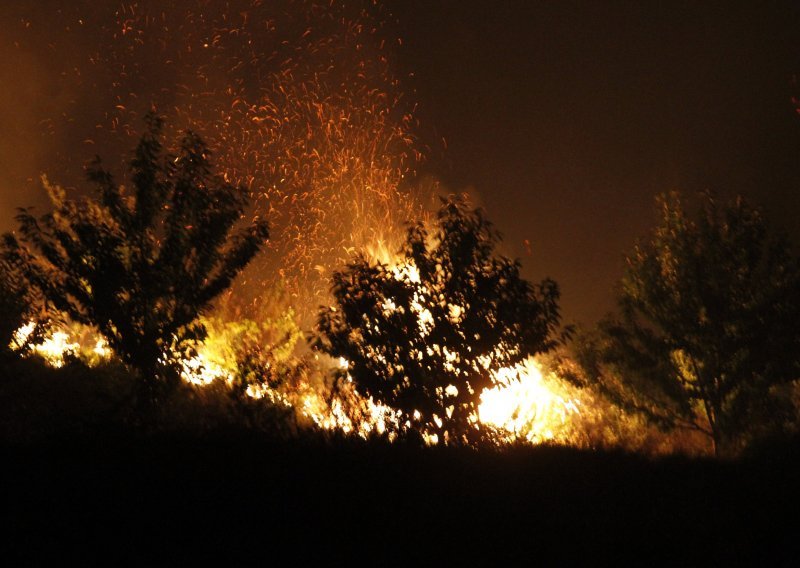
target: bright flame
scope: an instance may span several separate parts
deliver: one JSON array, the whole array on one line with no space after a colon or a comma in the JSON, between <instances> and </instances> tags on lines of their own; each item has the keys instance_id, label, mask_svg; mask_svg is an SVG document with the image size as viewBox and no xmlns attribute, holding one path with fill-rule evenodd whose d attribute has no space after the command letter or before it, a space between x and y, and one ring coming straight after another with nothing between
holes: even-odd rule
<instances>
[{"instance_id":1,"label":"bright flame","mask_svg":"<svg viewBox=\"0 0 800 568\"><path fill-rule=\"evenodd\" d=\"M89 354L98 359L108 359L112 353L105 340L91 333L89 341L95 340L92 348L84 349L80 340L81 334L75 329L58 329L38 343L30 344L30 351L42 357L52 367L59 368L63 366L66 358L70 356L77 356L83 353ZM13 351L19 351L29 342L32 334L36 327L36 323L31 320L15 331L9 346Z\"/></svg>"},{"instance_id":2,"label":"bright flame","mask_svg":"<svg viewBox=\"0 0 800 568\"><path fill-rule=\"evenodd\" d=\"M112 353L111 349L108 346L106 341L102 338L98 338L92 351L96 355L101 358L107 358L111 357Z\"/></svg>"},{"instance_id":3,"label":"bright flame","mask_svg":"<svg viewBox=\"0 0 800 568\"><path fill-rule=\"evenodd\" d=\"M40 343L30 345L31 351L41 356L52 366L58 368L62 367L66 356L70 354L75 354L81 345L77 343L69 341L69 335L62 331L56 331L50 336L46 338ZM13 350L19 350L27 343L36 326L36 322L28 322L15 331L13 338L9 346Z\"/></svg>"},{"instance_id":4,"label":"bright flame","mask_svg":"<svg viewBox=\"0 0 800 568\"><path fill-rule=\"evenodd\" d=\"M9 345L10 348L15 351L21 349L26 343L36 327L36 323L32 321L23 325L14 332L11 343Z\"/></svg>"},{"instance_id":5,"label":"bright flame","mask_svg":"<svg viewBox=\"0 0 800 568\"><path fill-rule=\"evenodd\" d=\"M221 379L226 381L230 380L230 374L225 370L211 361L204 353L201 352L191 358L181 361L181 377L187 382L199 386L209 385L216 380Z\"/></svg>"},{"instance_id":6,"label":"bright flame","mask_svg":"<svg viewBox=\"0 0 800 568\"><path fill-rule=\"evenodd\" d=\"M119 103L92 129L109 140L133 133L133 119L142 115L156 101L177 92L185 104L176 106L179 122L198 125L218 152L225 180L246 186L253 195L256 213L270 216L273 235L268 245L271 261L250 278L255 285L285 279L297 307L317 306L329 287L328 273L361 248L388 265L396 258L406 220L425 218L423 202L426 191L405 190L405 179L423 159L414 135L415 118L390 61L392 40L379 13L348 7L351 3L311 2L296 14L274 14L269 2L253 1L232 15L228 3L205 3L202 11L176 3L155 18L136 4L122 3L113 23L100 35L89 59L74 70L82 77L118 77L106 85ZM527 363L521 368L497 373L506 383L482 394L480 420L526 438L541 439L557 435L557 425L571 413L569 402L550 391ZM246 395L292 405L321 428L336 428L363 435L400 428L396 411L350 392L329 401L309 384L288 394L263 383L247 384ZM181 376L189 383L202 386L221 380L231 383L237 370L234 357L207 339L194 357L181 361ZM55 366L63 365L65 353L79 350L107 359L113 354L101 338L84 351L74 335L61 330L31 349ZM392 267L394 278L418 285L410 309L416 314L421 336L428 336L435 323L429 309L430 291L422 285L418 268L409 263ZM17 350L22 348L36 327L31 322L13 336ZM450 305L449 317L454 323L462 320L466 306ZM453 353L441 347L451 371L464 353ZM351 419L346 407L362 407L361 417ZM157 76L166 65L170 70L167 83ZM398 307L389 299L382 308L391 312ZM309 29L298 38L295 31L300 23ZM346 372L349 362L340 359L339 366ZM270 77L270 81L252 81L252 77ZM492 358L480 363L488 370Z\"/></svg>"},{"instance_id":7,"label":"bright flame","mask_svg":"<svg viewBox=\"0 0 800 568\"><path fill-rule=\"evenodd\" d=\"M481 424L495 428L499 433L500 440L506 442L521 440L536 444L546 441L568 442L570 435L570 420L580 413L579 402L558 388L560 381L554 374L545 378L539 363L530 357L520 365L493 370L494 363L501 354L501 345L492 352L476 358L475 368L492 374L496 386L480 392L480 402L476 415L472 416L472 424ZM430 289L423 284L418 268L410 261L382 260L389 268L394 279L413 285L413 294L409 309L416 315L419 337L427 338L436 324L429 307L433 300ZM439 354L444 356L444 371L457 374L457 364L465 354L451 351L446 347L434 343L426 346L428 355ZM465 308L455 304L448 304L448 318L455 323L461 321L465 313ZM392 298L386 298L381 307L387 312L393 312L399 309ZM448 385L439 396L456 397L458 392L454 385ZM348 368L348 362L340 357L339 366L344 369ZM441 428L441 418L434 416L434 422ZM452 410L452 406L447 411L447 417L451 416ZM382 361L382 355L375 353L375 357ZM427 435L429 443L435 441Z\"/></svg>"},{"instance_id":8,"label":"bright flame","mask_svg":"<svg viewBox=\"0 0 800 568\"><path fill-rule=\"evenodd\" d=\"M540 364L531 357L522 364L495 372L494 377L498 385L481 393L478 413L473 420L498 429L502 441L522 440L533 444L549 441L568 442L570 420L580 413L580 401L558 393L558 378L551 373L546 376ZM352 379L347 375L345 387L330 401L320 391L304 383L288 393L262 382L248 385L245 392L249 398L263 399L295 409L319 428L353 433L365 438L372 434L388 434L392 440L399 431L411 425L401 423L399 411L358 395L352 387ZM92 334L80 334L74 330L58 330L39 343L30 346L32 352L41 355L52 367L62 367L68 354L90 353L105 360L113 355L105 340ZM181 377L188 383L202 387L219 380L232 384L237 366L211 347L212 341L200 345L195 356L181 361ZM28 322L14 333L11 349L20 350L35 330L35 322ZM436 434L424 432L423 437L428 444L437 444ZM345 372L349 367L349 362L341 357L335 364ZM452 397L458 393L455 385L448 385L443 391ZM87 340L91 346L84 347L71 337ZM355 414L347 410L358 408ZM448 357L458 356L447 352Z\"/></svg>"},{"instance_id":9,"label":"bright flame","mask_svg":"<svg viewBox=\"0 0 800 568\"><path fill-rule=\"evenodd\" d=\"M57 331L51 337L47 338L40 344L34 346L34 351L41 355L53 366L57 368L63 366L65 357L70 354L74 354L80 347L78 343L70 342L68 333Z\"/></svg>"},{"instance_id":10,"label":"bright flame","mask_svg":"<svg viewBox=\"0 0 800 568\"><path fill-rule=\"evenodd\" d=\"M571 415L580 413L578 400L568 399L557 394L548 386L539 364L532 358L528 358L523 365L512 368L504 368L495 373L495 378L499 385L491 389L487 389L480 395L479 416L481 422L500 429L508 434L509 441L513 439L523 439L531 443L537 443L561 439L560 433L568 425Z\"/></svg>"}]
</instances>

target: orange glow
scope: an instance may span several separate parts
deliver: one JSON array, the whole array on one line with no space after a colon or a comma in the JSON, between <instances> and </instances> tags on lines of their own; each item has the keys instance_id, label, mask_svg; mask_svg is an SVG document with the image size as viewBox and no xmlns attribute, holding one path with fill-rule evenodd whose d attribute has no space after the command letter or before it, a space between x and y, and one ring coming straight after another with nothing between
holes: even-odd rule
<instances>
[{"instance_id":1,"label":"orange glow","mask_svg":"<svg viewBox=\"0 0 800 568\"><path fill-rule=\"evenodd\" d=\"M558 379L552 373L546 374L534 359L529 358L522 366L502 369L495 374L497 386L481 393L479 411L474 421L496 428L500 434L499 441L506 442L521 440L534 444L546 441L568 443L570 420L580 412L580 402L557 392ZM344 390L330 401L320 392L306 385L288 393L269 387L265 382L247 385L246 394L253 399L267 399L274 403L291 407L318 427L327 430L339 430L365 437L375 433L389 435L391 440L404 428L398 412L392 408L358 396L352 388ZM93 353L97 358L107 359L113 355L103 339L88 333L79 334L73 330L60 329L39 343L31 346L31 351L41 356L53 367L62 367L67 354ZM212 340L200 345L195 356L181 362L181 376L188 383L202 388L220 380L232 385L237 363L223 360L225 355L214 351L210 346L219 343ZM15 332L12 348L19 349L33 331L34 325L32 321ZM428 443L435 444L437 439L435 434L422 433ZM356 419L346 409L357 406L362 410ZM336 364L341 369L347 370L349 363L341 358ZM77 341L83 337L87 338L85 347Z\"/></svg>"},{"instance_id":2,"label":"orange glow","mask_svg":"<svg viewBox=\"0 0 800 568\"><path fill-rule=\"evenodd\" d=\"M567 431L571 417L580 413L579 400L566 398L552 389L558 378L552 375L549 381L545 378L541 366L532 358L528 358L524 364L514 368L505 368L496 373L496 379L499 385L491 389L484 390L480 397L479 416L481 422L498 428L504 432L504 437L509 441L521 439L534 444L546 441L566 441Z\"/></svg>"}]
</instances>

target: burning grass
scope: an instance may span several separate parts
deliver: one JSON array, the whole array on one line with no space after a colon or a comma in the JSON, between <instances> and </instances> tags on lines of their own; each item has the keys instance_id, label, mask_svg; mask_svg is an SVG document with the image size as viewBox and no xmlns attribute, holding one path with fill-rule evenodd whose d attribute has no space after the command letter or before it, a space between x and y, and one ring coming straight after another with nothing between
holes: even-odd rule
<instances>
[{"instance_id":1,"label":"burning grass","mask_svg":"<svg viewBox=\"0 0 800 568\"><path fill-rule=\"evenodd\" d=\"M145 2L120 4L109 13L79 2L70 13L84 26L77 31L92 49L71 58L80 85L110 85L102 98L114 102L89 120L80 134L88 144L112 148L135 134L134 122L155 104L175 115L174 128L195 128L215 151L215 160L225 181L245 186L254 199L249 215L270 220L269 251L234 283L233 299L203 320L209 337L174 358L185 388L197 400L216 392L249 406L261 404L290 411L297 424L329 432L394 438L406 436L408 428L395 410L358 395L350 379L334 380L338 362L316 357L304 347L300 325L307 327L316 307L327 302L330 274L360 249L388 264L395 263L407 220L429 218L425 203L431 191L411 181L426 151L416 136L415 102L405 93L392 65L393 51L401 42L391 34L390 15L379 2L332 3L309 0L265 3L258 0L239 0L218 5L204 1L201 8ZM546 360L530 360L495 372L493 387L485 390L472 421L490 431L496 445L553 443L586 447L642 443L640 422L615 412L592 394L567 385ZM93 330L69 325L56 326L43 340L30 341L33 328L27 323L16 332L11 347L43 359L49 366L67 368L75 362L101 371L114 363L114 356ZM431 323L422 289L415 307L423 335ZM69 111L45 123L54 133L75 121ZM288 303L266 297L279 283L285 287ZM413 266L394 266L398 278L414 280ZM453 306L452 317L456 320L464 306Z\"/></svg>"},{"instance_id":2,"label":"burning grass","mask_svg":"<svg viewBox=\"0 0 800 568\"><path fill-rule=\"evenodd\" d=\"M366 438L374 434L396 437L403 429L397 411L359 396L348 380L334 386L332 373L334 365L316 355L296 355L294 349L301 336L288 313L284 319L258 324L252 321L226 322L216 319L203 319L209 331L207 339L196 345L193 356L179 360L180 374L184 382L200 390L217 388L238 389L249 399L264 400L293 409L301 423L307 421L324 430L338 430L346 434L354 433ZM578 399L568 398L563 386L559 394L553 391L558 379L551 374L546 380L538 363L531 359L523 366L498 373L498 387L483 392L478 420L497 429L498 442L524 441L534 443L546 441L569 443L569 416L580 413ZM79 360L91 368L107 362L113 357L103 340L81 326L59 326L40 343L26 345L25 339L36 324L30 322L18 330L11 348L24 348L32 355L39 356L49 366L59 368L71 360ZM268 334L276 338L273 343L262 343Z\"/></svg>"},{"instance_id":3,"label":"burning grass","mask_svg":"<svg viewBox=\"0 0 800 568\"><path fill-rule=\"evenodd\" d=\"M226 424L269 429L291 436L304 429L363 438L383 437L389 440L405 439L411 434L396 410L359 396L350 380L335 380L336 370L344 364L305 351L301 334L290 311L257 324L251 320L232 322L214 318L203 318L209 332L206 341L197 345L191 356L178 361L183 385L155 419L154 428L206 430L210 425ZM701 441L661 433L639 418L625 414L589 391L574 388L557 376L555 358L527 359L523 365L497 372L497 386L482 392L477 421L492 431L491 441L495 446L553 444L585 448L621 448L653 454L678 452L695 454L704 452ZM134 375L124 369L97 335L84 326L56 326L40 343L26 344L23 337L33 326L29 322L17 332L12 348L24 349L30 361L24 375L36 375L31 391L56 404L46 390L58 393L64 388L64 377L91 376L100 398L115 401L115 416L107 419L121 423L136 421L125 402L133 390ZM26 420L17 420L18 425L6 430L20 436ZM28 408L52 406L47 402L40 404L31 400ZM96 414L107 416L111 409L103 407ZM18 382L19 389L15 395L27 400ZM48 420L46 412L33 422ZM32 427L34 438L41 427ZM436 442L423 434L428 443Z\"/></svg>"}]
</instances>

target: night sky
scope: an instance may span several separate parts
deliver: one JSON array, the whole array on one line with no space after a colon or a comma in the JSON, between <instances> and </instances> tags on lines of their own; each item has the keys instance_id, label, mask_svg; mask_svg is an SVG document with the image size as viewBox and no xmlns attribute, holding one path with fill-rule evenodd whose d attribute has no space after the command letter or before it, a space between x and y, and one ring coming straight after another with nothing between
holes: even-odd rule
<instances>
[{"instance_id":1,"label":"night sky","mask_svg":"<svg viewBox=\"0 0 800 568\"><path fill-rule=\"evenodd\" d=\"M800 122L792 111L793 75L800 72L800 5L787 3L627 2L431 2L411 1L398 13L407 42L402 63L415 72L423 123L447 139L446 157L429 165L454 189L472 185L530 275L551 275L562 285L565 316L589 323L613 307L612 290L622 271L622 255L654 223L653 195L672 190L691 192L709 189L724 195L743 193L765 206L775 223L800 238L800 201L795 197L800 179ZM532 256L528 257L523 240L531 242Z\"/></svg>"},{"instance_id":2,"label":"night sky","mask_svg":"<svg viewBox=\"0 0 800 568\"><path fill-rule=\"evenodd\" d=\"M776 225L787 229L797 243L800 230L795 192L800 182L800 122L790 101L800 90L792 81L800 71L800 8L790 3L534 2L396 0L389 4L403 42L394 64L417 108L421 140L430 147L429 158L419 173L440 180L449 191L469 190L505 237L506 251L522 260L526 275L535 280L548 275L561 283L565 318L590 324L613 307L613 289L622 272L622 255L655 221L653 198L659 192L712 190L724 195L745 194L766 207ZM13 31L0 44L0 128L6 135L0 145L1 229L10 229L13 207L39 202L33 180L43 171L58 180L49 156L86 149L68 131L40 136L43 119L80 100L97 102L92 93L79 93L52 80L52 69L70 66L71 53L50 61L43 51L15 48L9 40L19 34L17 13L29 2L13 1L0 6L0 25ZM63 2L42 2L41 13Z\"/></svg>"}]
</instances>

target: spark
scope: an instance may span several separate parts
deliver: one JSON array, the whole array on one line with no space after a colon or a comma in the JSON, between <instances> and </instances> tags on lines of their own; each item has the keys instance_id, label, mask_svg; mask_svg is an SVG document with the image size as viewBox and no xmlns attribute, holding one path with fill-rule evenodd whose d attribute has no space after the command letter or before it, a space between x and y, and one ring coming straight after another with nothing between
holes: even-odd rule
<instances>
[{"instance_id":1,"label":"spark","mask_svg":"<svg viewBox=\"0 0 800 568\"><path fill-rule=\"evenodd\" d=\"M426 154L417 138L414 100L394 70L393 60L399 41L392 31L392 16L380 1L348 3L317 0L233 0L222 3L203 3L202 11L184 3L144 2L120 5L113 12L76 7L63 29L85 21L77 30L86 49L69 57L80 76L80 85L103 86L96 95L106 103L95 110L70 108L50 116L44 130L71 132L101 148L127 148L144 114L154 108L169 115L167 140L189 128L199 133L214 151L213 161L224 180L247 188L253 198L249 215L267 217L271 227L268 249L236 285L243 296L268 286L283 285L292 296L300 318L308 322L316 314L316 306L328 296L330 274L349 260L350 252L376 245L393 255L403 240L406 221L425 218L424 202L436 189L420 190L409 183ZM37 36L31 32L29 49L37 49Z\"/></svg>"},{"instance_id":2,"label":"spark","mask_svg":"<svg viewBox=\"0 0 800 568\"><path fill-rule=\"evenodd\" d=\"M387 15L378 1L365 6L310 0L291 2L291 10L263 0L234 0L223 3L205 3L202 12L175 2L168 7L149 3L121 4L110 21L89 37L93 14L76 15L93 49L75 72L87 84L110 85L106 94L113 104L86 121L90 128L78 139L102 147L137 135L136 121L155 105L173 114L169 122L175 130L191 128L199 132L215 151L214 159L224 180L246 187L254 199L249 215L268 217L271 227L268 252L237 282L234 294L260 302L261 290L285 286L300 319L307 323L317 306L328 302L329 275L359 251L390 266L395 278L416 285L412 306L421 336L428 336L435 322L427 306L432 301L414 264L394 264L409 220L426 220L426 193L408 183L425 157L416 136L414 105L392 68L392 48L402 43L388 32ZM557 395L531 359L520 367L497 372L497 386L482 393L479 414L474 419L531 442L559 438L560 426L581 409L575 400ZM318 427L366 435L397 432L404 428L396 411L357 394L349 379L332 398L304 379L288 390L272 386L263 378L247 384L246 396L292 407ZM219 381L231 384L239 371L237 361L210 338L180 364L182 380L201 388ZM114 355L97 335L82 341L70 330L59 330L31 349L55 366L62 365L68 353L90 352L104 360ZM42 124L49 132L64 128L76 118L67 112ZM25 324L12 339L18 350L27 343L36 326ZM449 318L455 324L464 317L467 306L449 305ZM435 346L453 369L463 355ZM346 374L350 363L342 359L331 364ZM388 298L382 308L391 312L398 307ZM492 357L476 363L488 371ZM422 433L433 444L436 435ZM449 386L444 393L455 397Z\"/></svg>"}]
</instances>

